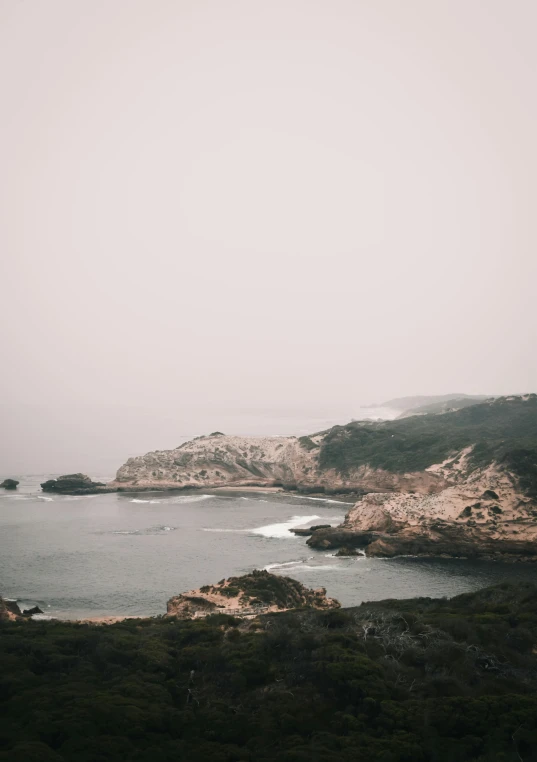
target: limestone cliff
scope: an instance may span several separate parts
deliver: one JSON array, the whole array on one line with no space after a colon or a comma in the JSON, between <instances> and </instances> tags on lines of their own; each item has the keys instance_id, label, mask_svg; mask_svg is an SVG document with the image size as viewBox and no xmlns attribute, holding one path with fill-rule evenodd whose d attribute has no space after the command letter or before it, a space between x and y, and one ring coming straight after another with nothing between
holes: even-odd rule
<instances>
[{"instance_id":1,"label":"limestone cliff","mask_svg":"<svg viewBox=\"0 0 537 762\"><path fill-rule=\"evenodd\" d=\"M537 560L537 502L523 493L515 476L494 464L486 468L468 473L464 466L469 451L463 451L459 456L459 470L451 475L452 483L440 492L429 495L406 493L367 494L355 504L339 527L315 531L307 543L312 547L322 549L333 548L362 548L368 556L389 557L399 555L437 555L491 558ZM440 473L447 464L440 464L433 469Z\"/></svg>"},{"instance_id":2,"label":"limestone cliff","mask_svg":"<svg viewBox=\"0 0 537 762\"><path fill-rule=\"evenodd\" d=\"M395 473L363 465L341 474L336 468L322 468L319 457L326 432L307 437L243 437L215 434L196 438L174 449L151 452L145 455L129 459L118 471L115 480L107 486L124 490L235 487L263 486L268 487L279 486L304 492L344 493L351 492L414 490L425 493L435 492L446 486L442 476L434 473Z\"/></svg>"}]
</instances>

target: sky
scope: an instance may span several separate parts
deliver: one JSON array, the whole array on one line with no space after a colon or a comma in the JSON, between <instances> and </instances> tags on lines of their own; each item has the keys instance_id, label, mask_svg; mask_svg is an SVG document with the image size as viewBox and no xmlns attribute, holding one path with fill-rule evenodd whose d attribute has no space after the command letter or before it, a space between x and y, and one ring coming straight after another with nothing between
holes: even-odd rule
<instances>
[{"instance_id":1,"label":"sky","mask_svg":"<svg viewBox=\"0 0 537 762\"><path fill-rule=\"evenodd\" d=\"M413 394L537 392L536 244L537 110L537 4L532 0L161 0L0 0L0 317L2 348L0 371L0 474L77 471L112 474L128 456L178 445L183 438L219 429L233 434L302 433L323 420L350 420L362 405Z\"/></svg>"}]
</instances>

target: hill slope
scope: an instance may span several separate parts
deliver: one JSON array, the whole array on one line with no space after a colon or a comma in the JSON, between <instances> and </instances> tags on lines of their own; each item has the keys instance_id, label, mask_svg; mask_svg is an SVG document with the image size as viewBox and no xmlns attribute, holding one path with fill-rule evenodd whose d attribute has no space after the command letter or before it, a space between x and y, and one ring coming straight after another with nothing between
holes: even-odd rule
<instances>
[{"instance_id":1,"label":"hill slope","mask_svg":"<svg viewBox=\"0 0 537 762\"><path fill-rule=\"evenodd\" d=\"M534 585L503 585L447 600L421 599L367 603L357 608L323 611L311 609L264 615L250 622L219 614L195 622L166 618L127 621L104 627L61 622L0 622L0 659L2 663L0 702L0 761L5 762L148 762L177 760L227 762L376 762L478 762L534 760L537 734L537 589Z\"/></svg>"}]
</instances>

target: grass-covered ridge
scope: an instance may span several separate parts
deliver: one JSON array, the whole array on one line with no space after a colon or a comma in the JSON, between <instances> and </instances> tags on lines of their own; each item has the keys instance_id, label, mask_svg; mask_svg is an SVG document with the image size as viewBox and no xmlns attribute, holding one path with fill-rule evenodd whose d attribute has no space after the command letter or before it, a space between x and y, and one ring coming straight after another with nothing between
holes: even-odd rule
<instances>
[{"instance_id":1,"label":"grass-covered ridge","mask_svg":"<svg viewBox=\"0 0 537 762\"><path fill-rule=\"evenodd\" d=\"M263 616L252 622L219 615L196 621L169 619L128 620L106 627L57 622L17 622L0 624L0 760L12 762L175 762L180 759L190 762L354 762L361 759L371 762L480 762L533 760L537 735L537 588L532 585L504 585L449 600L421 599L364 604L358 608L321 612L310 609Z\"/></svg>"},{"instance_id":2,"label":"grass-covered ridge","mask_svg":"<svg viewBox=\"0 0 537 762\"><path fill-rule=\"evenodd\" d=\"M477 467L495 461L508 465L519 477L528 492L537 497L537 395L530 395L526 398L501 398L442 415L425 415L378 423L354 422L344 426L336 426L327 433L322 441L319 462L322 469L334 468L341 473L366 465L394 472L421 471L470 445L475 445L469 462Z\"/></svg>"}]
</instances>

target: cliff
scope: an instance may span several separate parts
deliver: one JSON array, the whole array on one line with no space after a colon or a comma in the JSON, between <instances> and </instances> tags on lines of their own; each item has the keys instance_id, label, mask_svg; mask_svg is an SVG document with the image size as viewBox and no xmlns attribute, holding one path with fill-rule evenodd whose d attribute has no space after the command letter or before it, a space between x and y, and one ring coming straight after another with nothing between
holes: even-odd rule
<instances>
[{"instance_id":1,"label":"cliff","mask_svg":"<svg viewBox=\"0 0 537 762\"><path fill-rule=\"evenodd\" d=\"M119 470L115 480L108 487L123 490L272 486L318 493L354 493L361 497L340 528L316 530L308 542L313 547L364 547L370 555L431 554L531 557L537 555L537 394L493 399L440 415L419 415L387 422L354 422L305 437L275 437L251 438L214 434L192 440L175 449L153 452L129 460Z\"/></svg>"},{"instance_id":2,"label":"cliff","mask_svg":"<svg viewBox=\"0 0 537 762\"><path fill-rule=\"evenodd\" d=\"M337 548L351 549L360 548L369 556L390 557L400 555L446 556L537 560L537 502L522 491L519 481L513 473L494 464L482 469L471 470L468 461L472 450L468 449L459 453L457 468L451 469L450 484L440 492L429 495L406 493L367 494L355 504L338 528L316 530L307 542L312 547L320 549ZM446 463L431 468L444 475L450 464Z\"/></svg>"},{"instance_id":3,"label":"cliff","mask_svg":"<svg viewBox=\"0 0 537 762\"><path fill-rule=\"evenodd\" d=\"M331 494L355 493L362 494L369 491L384 491L413 490L426 493L438 491L446 485L438 474L424 472L398 473L379 468L371 468L367 463L343 472L336 467L325 467L321 461L324 443L329 432L322 432L308 437L243 437L214 434L197 438L174 449L151 452L145 455L129 459L118 471L115 480L107 486L123 490L141 490L234 487L279 487L301 491Z\"/></svg>"},{"instance_id":4,"label":"cliff","mask_svg":"<svg viewBox=\"0 0 537 762\"><path fill-rule=\"evenodd\" d=\"M225 579L214 585L208 585L171 598L167 604L167 616L173 616L183 619L197 618L216 613L243 612L247 614L257 612L279 611L307 607L321 610L339 608L339 602L326 596L326 589L311 590L292 578L273 575L268 572L257 570L249 574Z\"/></svg>"}]
</instances>

